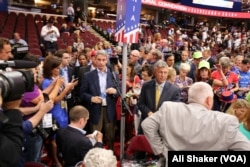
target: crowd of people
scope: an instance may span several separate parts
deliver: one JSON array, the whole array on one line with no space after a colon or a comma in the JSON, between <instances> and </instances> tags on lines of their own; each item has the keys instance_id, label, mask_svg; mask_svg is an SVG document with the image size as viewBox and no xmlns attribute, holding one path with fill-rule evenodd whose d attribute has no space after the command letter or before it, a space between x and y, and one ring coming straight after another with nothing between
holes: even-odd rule
<instances>
[{"instance_id":1,"label":"crowd of people","mask_svg":"<svg viewBox=\"0 0 250 167\"><path fill-rule=\"evenodd\" d=\"M79 35L82 31L63 32L53 25L53 20L49 20L40 32L46 52L45 58L42 62L34 55L27 54L22 59L37 62L37 66L30 69L34 74L34 90L26 93L12 107L17 108L22 114L23 120L22 125L24 133L22 150L18 149L22 160L16 159L16 165L22 166L29 161L40 162L43 145L53 160L53 165L58 167L65 166L92 166L96 163L103 164L104 162L97 162L94 154L111 155L110 164L116 164L116 159L113 155L114 145L119 135L119 129L121 110L121 98L119 94L122 78L122 56L128 56L128 63L126 74L126 95L125 100L133 114L126 113L126 126L125 140L127 145L134 135L145 135L149 142L157 158L167 157L167 150L250 150L250 71L250 43L250 32L243 27L232 26L224 31L217 25L210 27L207 23L197 24L191 33L184 30L168 27L167 38L162 38L162 35L155 26L149 26L154 36L145 36L145 31L141 31L138 43L130 45L128 55L122 55L122 46L110 46L107 41L99 41L94 48L84 47L84 43L78 35L73 45L63 49L57 49L57 38L63 33L75 33ZM13 59L11 51L16 39L23 42L16 32L13 39L0 38L0 59L6 61ZM68 10L68 21L72 21L72 11ZM14 109L4 103L2 107L5 110ZM146 157L139 151L135 157L140 158ZM107 152L101 148L108 149L112 152ZM155 21L151 20L151 25Z\"/></svg>"}]
</instances>

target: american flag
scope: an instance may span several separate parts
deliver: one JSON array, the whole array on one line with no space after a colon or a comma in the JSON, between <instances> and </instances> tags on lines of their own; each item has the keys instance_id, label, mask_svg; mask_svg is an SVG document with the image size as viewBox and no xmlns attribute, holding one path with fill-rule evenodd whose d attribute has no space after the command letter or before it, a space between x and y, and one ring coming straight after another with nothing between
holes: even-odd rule
<instances>
[{"instance_id":1,"label":"american flag","mask_svg":"<svg viewBox=\"0 0 250 167\"><path fill-rule=\"evenodd\" d=\"M115 34L115 38L117 42L132 43L136 43L138 42L139 26L140 20L141 4L141 0L118 0L117 5L117 12L116 23Z\"/></svg>"}]
</instances>

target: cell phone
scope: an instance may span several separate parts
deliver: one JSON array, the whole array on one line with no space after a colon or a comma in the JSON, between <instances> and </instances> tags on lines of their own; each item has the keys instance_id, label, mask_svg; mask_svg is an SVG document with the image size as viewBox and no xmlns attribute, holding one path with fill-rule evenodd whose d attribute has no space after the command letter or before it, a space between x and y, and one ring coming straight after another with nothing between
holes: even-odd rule
<instances>
[{"instance_id":1,"label":"cell phone","mask_svg":"<svg viewBox=\"0 0 250 167\"><path fill-rule=\"evenodd\" d=\"M48 94L44 93L43 92L44 102L46 102L50 100Z\"/></svg>"},{"instance_id":2,"label":"cell phone","mask_svg":"<svg viewBox=\"0 0 250 167\"><path fill-rule=\"evenodd\" d=\"M63 76L63 69L61 67L59 70L59 75L62 76Z\"/></svg>"}]
</instances>

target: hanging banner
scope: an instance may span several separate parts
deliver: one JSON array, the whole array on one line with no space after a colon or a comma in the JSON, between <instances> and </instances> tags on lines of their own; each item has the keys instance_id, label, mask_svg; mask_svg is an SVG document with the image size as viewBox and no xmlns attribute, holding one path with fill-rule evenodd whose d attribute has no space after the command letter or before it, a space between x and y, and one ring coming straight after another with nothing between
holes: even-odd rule
<instances>
[{"instance_id":1,"label":"hanging banner","mask_svg":"<svg viewBox=\"0 0 250 167\"><path fill-rule=\"evenodd\" d=\"M238 18L249 19L250 17L250 13L244 12L232 12L217 10L213 10L198 8L182 5L175 3L168 2L161 0L142 0L142 4L146 5L155 6L157 7L169 9L179 11L186 13L190 13L193 14L210 16L219 17L234 18Z\"/></svg>"},{"instance_id":2,"label":"hanging banner","mask_svg":"<svg viewBox=\"0 0 250 167\"><path fill-rule=\"evenodd\" d=\"M115 30L115 38L117 42L133 43L137 43L138 42L139 26L140 20L141 4L141 0L118 0L117 5L116 27Z\"/></svg>"}]
</instances>

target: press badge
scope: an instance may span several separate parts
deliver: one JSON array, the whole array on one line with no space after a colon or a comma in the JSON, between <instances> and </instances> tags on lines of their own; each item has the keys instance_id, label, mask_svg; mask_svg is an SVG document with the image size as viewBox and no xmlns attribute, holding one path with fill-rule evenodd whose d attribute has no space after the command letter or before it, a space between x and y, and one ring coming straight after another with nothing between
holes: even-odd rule
<instances>
[{"instance_id":1,"label":"press badge","mask_svg":"<svg viewBox=\"0 0 250 167\"><path fill-rule=\"evenodd\" d=\"M67 101L63 100L61 102L61 108L64 109L66 108L66 102Z\"/></svg>"},{"instance_id":2,"label":"press badge","mask_svg":"<svg viewBox=\"0 0 250 167\"><path fill-rule=\"evenodd\" d=\"M101 94L102 102L102 106L107 106L106 95L107 94L103 93Z\"/></svg>"},{"instance_id":3,"label":"press badge","mask_svg":"<svg viewBox=\"0 0 250 167\"><path fill-rule=\"evenodd\" d=\"M43 128L51 128L52 126L52 113L46 113L43 118L42 120L42 124Z\"/></svg>"}]
</instances>

